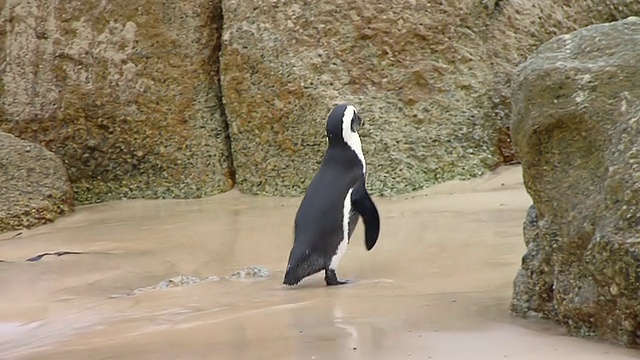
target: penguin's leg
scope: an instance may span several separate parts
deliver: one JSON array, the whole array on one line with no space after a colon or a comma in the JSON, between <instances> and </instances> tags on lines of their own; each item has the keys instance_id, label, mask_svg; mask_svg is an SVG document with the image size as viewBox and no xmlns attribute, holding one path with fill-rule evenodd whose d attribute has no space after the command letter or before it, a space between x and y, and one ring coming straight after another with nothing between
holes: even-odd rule
<instances>
[{"instance_id":1,"label":"penguin's leg","mask_svg":"<svg viewBox=\"0 0 640 360\"><path fill-rule=\"evenodd\" d=\"M348 280L339 280L337 276L336 271L338 265L343 256L346 251L349 240L344 238L340 240L340 242L334 254L325 264L325 281L328 286L342 285L348 283Z\"/></svg>"},{"instance_id":2,"label":"penguin's leg","mask_svg":"<svg viewBox=\"0 0 640 360\"><path fill-rule=\"evenodd\" d=\"M346 279L342 280L339 280L338 278L335 270L330 268L326 268L325 271L325 281L327 286L331 286L342 285L350 283L351 281Z\"/></svg>"}]
</instances>

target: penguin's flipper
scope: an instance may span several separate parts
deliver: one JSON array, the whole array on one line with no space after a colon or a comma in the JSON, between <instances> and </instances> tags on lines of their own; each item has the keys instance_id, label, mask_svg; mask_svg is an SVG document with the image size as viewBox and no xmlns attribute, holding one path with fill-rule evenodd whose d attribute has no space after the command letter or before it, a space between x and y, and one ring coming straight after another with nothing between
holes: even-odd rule
<instances>
[{"instance_id":1,"label":"penguin's flipper","mask_svg":"<svg viewBox=\"0 0 640 360\"><path fill-rule=\"evenodd\" d=\"M380 230L380 223L379 214L375 204L367 192L364 182L360 182L354 187L352 194L352 206L355 211L360 214L363 220L365 228L365 244L367 250L371 250L376 244Z\"/></svg>"}]
</instances>

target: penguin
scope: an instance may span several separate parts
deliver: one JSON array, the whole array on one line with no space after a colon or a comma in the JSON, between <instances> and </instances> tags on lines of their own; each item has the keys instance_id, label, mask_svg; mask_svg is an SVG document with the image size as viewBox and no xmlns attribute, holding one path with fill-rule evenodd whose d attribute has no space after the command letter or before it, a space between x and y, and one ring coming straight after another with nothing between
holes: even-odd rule
<instances>
[{"instance_id":1,"label":"penguin","mask_svg":"<svg viewBox=\"0 0 640 360\"><path fill-rule=\"evenodd\" d=\"M378 239L380 228L379 213L366 188L367 168L358 131L364 124L353 105L341 104L334 107L329 113L326 125L326 137L328 142L321 165L306 190L295 216L293 245L290 251L286 270L283 281L283 285L294 286L305 278L324 270L326 286L331 286L347 284L351 280L339 280L336 271L337 267L343 256L360 217L362 217L365 229L365 247L369 251L374 247Z\"/></svg>"}]
</instances>

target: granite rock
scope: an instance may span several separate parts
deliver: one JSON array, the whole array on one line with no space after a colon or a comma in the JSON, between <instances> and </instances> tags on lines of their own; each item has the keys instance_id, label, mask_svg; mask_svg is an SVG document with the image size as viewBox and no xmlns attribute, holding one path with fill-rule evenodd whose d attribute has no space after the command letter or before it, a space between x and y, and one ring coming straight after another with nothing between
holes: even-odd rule
<instances>
[{"instance_id":1,"label":"granite rock","mask_svg":"<svg viewBox=\"0 0 640 360\"><path fill-rule=\"evenodd\" d=\"M218 54L220 45L221 7L219 1L197 0L117 2L108 1L0 0L0 129L44 146L55 153L65 162L78 203L91 203L126 198L190 198L210 195L228 190L233 186L233 169L230 156L227 127L220 99Z\"/></svg>"},{"instance_id":2,"label":"granite rock","mask_svg":"<svg viewBox=\"0 0 640 360\"><path fill-rule=\"evenodd\" d=\"M236 179L240 191L253 194L300 195L317 169L325 145L324 124L329 108L337 102L354 102L367 122L362 134L370 171L371 193L389 195L420 189L445 180L470 178L498 165L517 161L510 142L510 81L512 70L535 48L552 37L594 23L610 21L640 13L640 2L635 0L511 1L494 0L313 2L306 0L245 1L223 0L115 2L32 0L0 0L0 129L46 147L64 160L78 203L91 203L126 198L196 198L230 190Z\"/></svg>"},{"instance_id":3,"label":"granite rock","mask_svg":"<svg viewBox=\"0 0 640 360\"><path fill-rule=\"evenodd\" d=\"M524 184L533 201L524 225L524 234L527 250L522 260L522 266L514 282L512 312L521 315L535 315L549 318L565 326L572 334L593 335L631 347L640 347L640 86L640 69L638 62L640 51L640 17L630 17L621 21L589 26L569 34L557 37L541 46L517 71L514 79L512 135L516 151L522 162Z\"/></svg>"},{"instance_id":4,"label":"granite rock","mask_svg":"<svg viewBox=\"0 0 640 360\"><path fill-rule=\"evenodd\" d=\"M62 162L56 155L39 145L22 140L10 134L0 132L0 233L13 230L26 229L51 222L60 217L73 211L73 195L66 170Z\"/></svg>"},{"instance_id":5,"label":"granite rock","mask_svg":"<svg viewBox=\"0 0 640 360\"><path fill-rule=\"evenodd\" d=\"M540 45L554 36L594 23L608 21L640 11L640 3L634 0L618 1L498 1L476 0L357 1L353 2L293 0L259 0L255 1L223 0L224 21L221 60L221 76L224 106L229 120L238 188L245 193L275 195L301 195L316 170L325 148L324 126L329 109L338 102L350 102L358 108L366 124L362 129L363 149L369 165L369 188L374 195L391 195L421 189L446 180L471 178L499 165L516 161L511 147L508 120L510 116L510 77L515 66Z\"/></svg>"}]
</instances>

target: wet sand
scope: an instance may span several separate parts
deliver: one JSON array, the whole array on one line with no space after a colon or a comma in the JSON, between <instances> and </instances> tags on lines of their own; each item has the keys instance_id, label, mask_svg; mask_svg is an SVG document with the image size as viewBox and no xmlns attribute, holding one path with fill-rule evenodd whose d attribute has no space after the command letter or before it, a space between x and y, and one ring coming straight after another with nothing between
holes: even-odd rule
<instances>
[{"instance_id":1,"label":"wet sand","mask_svg":"<svg viewBox=\"0 0 640 360\"><path fill-rule=\"evenodd\" d=\"M207 199L184 201L125 201L79 208L73 215L10 239L15 232L0 235L0 268L0 359L375 359L640 359L639 352L568 336L550 322L517 319L508 314L512 283L524 251L520 225L531 201L523 188L519 166L508 166L473 181L445 183L419 193L376 200L383 220L380 239L372 252L366 252L360 224L337 272L340 277L356 280L354 284L327 288L320 273L292 289L280 285L292 238L292 222L300 198L260 198L241 195L235 191ZM180 287L145 292L132 296L118 296L135 289L149 286L178 275L204 277L221 275L220 281L207 281ZM268 268L271 277L260 280L228 280L226 275L251 264ZM39 262L24 262L36 254L61 250L89 252L85 254L45 257Z\"/></svg>"}]
</instances>

